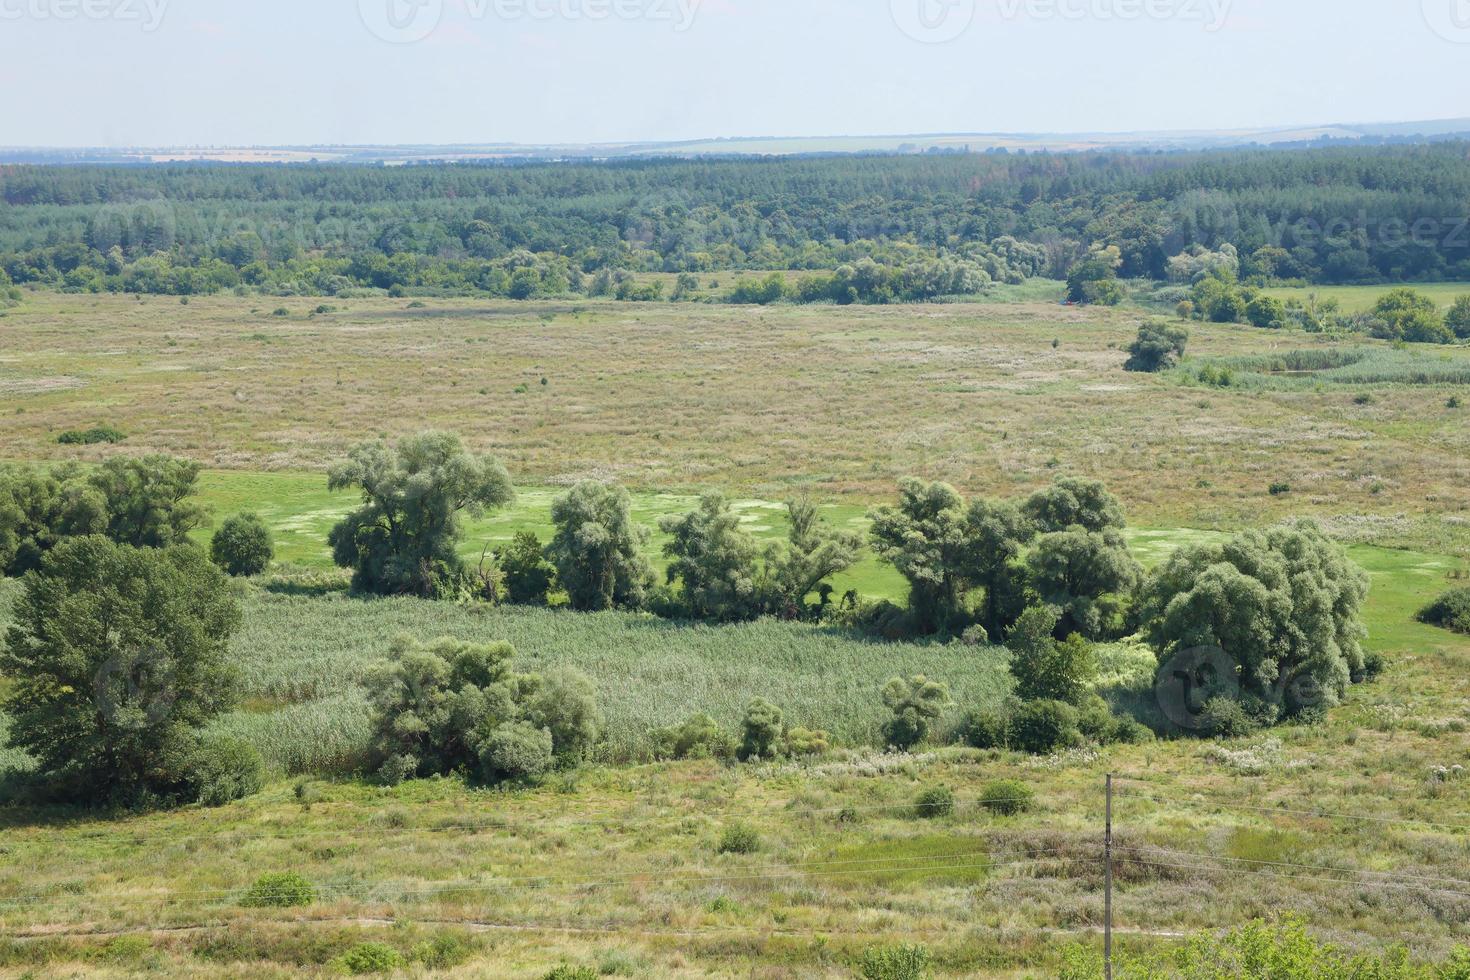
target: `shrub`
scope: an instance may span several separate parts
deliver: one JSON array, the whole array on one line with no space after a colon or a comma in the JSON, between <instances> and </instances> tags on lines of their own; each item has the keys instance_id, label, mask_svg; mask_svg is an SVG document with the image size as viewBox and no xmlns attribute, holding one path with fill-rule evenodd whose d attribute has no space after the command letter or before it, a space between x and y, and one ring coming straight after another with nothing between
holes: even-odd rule
<instances>
[{"instance_id":1,"label":"shrub","mask_svg":"<svg viewBox=\"0 0 1470 980\"><path fill-rule=\"evenodd\" d=\"M933 723L940 717L950 702L947 686L916 674L910 679L892 678L883 691L884 704L893 712L893 717L885 724L884 735L890 746L906 750L928 738Z\"/></svg>"},{"instance_id":2,"label":"shrub","mask_svg":"<svg viewBox=\"0 0 1470 980\"><path fill-rule=\"evenodd\" d=\"M562 964L545 974L542 980L600 980L601 974L596 970L590 967Z\"/></svg>"},{"instance_id":3,"label":"shrub","mask_svg":"<svg viewBox=\"0 0 1470 980\"><path fill-rule=\"evenodd\" d=\"M526 707L525 716L531 726L549 732L557 760L563 764L575 765L585 760L602 733L604 720L597 702L596 688L585 675L570 669L559 669L548 673Z\"/></svg>"},{"instance_id":4,"label":"shrub","mask_svg":"<svg viewBox=\"0 0 1470 980\"><path fill-rule=\"evenodd\" d=\"M1060 617L1059 609L1051 606L1034 606L1021 615L1007 640L1007 646L1011 652L1010 671L1015 678L1017 696L1024 700L1049 699L1079 704L1090 691L1097 674L1097 659L1090 643L1074 632L1065 642L1059 643L1052 637Z\"/></svg>"},{"instance_id":5,"label":"shrub","mask_svg":"<svg viewBox=\"0 0 1470 980\"><path fill-rule=\"evenodd\" d=\"M1247 736L1257 731L1261 726L1260 722L1252 716L1241 702L1232 698L1216 697L1209 700L1204 704L1200 719L1200 730L1206 735L1223 738L1238 738Z\"/></svg>"},{"instance_id":6,"label":"shrub","mask_svg":"<svg viewBox=\"0 0 1470 980\"><path fill-rule=\"evenodd\" d=\"M780 753L783 731L783 713L779 708L760 698L755 698L748 706L742 725L742 740L738 755L741 761L777 758Z\"/></svg>"},{"instance_id":7,"label":"shrub","mask_svg":"<svg viewBox=\"0 0 1470 980\"><path fill-rule=\"evenodd\" d=\"M315 889L309 881L295 872L276 872L262 875L255 881L242 899L241 904L246 907L262 908L273 907L281 908L306 906L312 904L316 899Z\"/></svg>"},{"instance_id":8,"label":"shrub","mask_svg":"<svg viewBox=\"0 0 1470 980\"><path fill-rule=\"evenodd\" d=\"M1270 484L1267 491L1273 496L1280 496L1290 493L1292 488L1289 483L1277 481Z\"/></svg>"},{"instance_id":9,"label":"shrub","mask_svg":"<svg viewBox=\"0 0 1470 980\"><path fill-rule=\"evenodd\" d=\"M697 714L678 727L653 731L650 736L654 757L660 759L674 759L733 758L736 753L735 739L731 735L721 730L715 720L707 714Z\"/></svg>"},{"instance_id":10,"label":"shrub","mask_svg":"<svg viewBox=\"0 0 1470 980\"><path fill-rule=\"evenodd\" d=\"M859 972L863 980L924 980L931 975L930 968L931 956L925 945L898 944L871 948L865 951L859 967Z\"/></svg>"},{"instance_id":11,"label":"shrub","mask_svg":"<svg viewBox=\"0 0 1470 980\"><path fill-rule=\"evenodd\" d=\"M122 431L109 425L104 425L85 430L68 430L61 433L57 438L58 443L64 445L79 445L116 444L125 440L126 436Z\"/></svg>"},{"instance_id":12,"label":"shrub","mask_svg":"<svg viewBox=\"0 0 1470 980\"><path fill-rule=\"evenodd\" d=\"M266 766L263 757L255 747L239 739L220 736L205 736L199 741L190 764L188 778L193 788L190 794L196 801L206 806L218 806L259 793L265 784Z\"/></svg>"},{"instance_id":13,"label":"shrub","mask_svg":"<svg viewBox=\"0 0 1470 980\"><path fill-rule=\"evenodd\" d=\"M964 739L970 746L982 749L1005 749L1011 746L1011 716L1009 712L993 710L985 710L971 714L964 727Z\"/></svg>"},{"instance_id":14,"label":"shrub","mask_svg":"<svg viewBox=\"0 0 1470 980\"><path fill-rule=\"evenodd\" d=\"M1418 612L1417 617L1419 621L1463 633L1470 633L1470 587L1462 587L1445 593Z\"/></svg>"},{"instance_id":15,"label":"shrub","mask_svg":"<svg viewBox=\"0 0 1470 980\"><path fill-rule=\"evenodd\" d=\"M922 791L915 800L915 814L921 818L932 819L939 818L951 815L955 807L955 796L948 786L940 785Z\"/></svg>"},{"instance_id":16,"label":"shrub","mask_svg":"<svg viewBox=\"0 0 1470 980\"><path fill-rule=\"evenodd\" d=\"M555 759L552 734L547 729L538 729L523 721L499 725L489 733L481 744L480 755L482 773L489 779L525 779L543 775L553 767Z\"/></svg>"},{"instance_id":17,"label":"shrub","mask_svg":"<svg viewBox=\"0 0 1470 980\"><path fill-rule=\"evenodd\" d=\"M1127 347L1130 355L1123 368L1131 372L1158 372L1175 366L1184 355L1189 336L1187 329L1160 320L1140 325L1136 339Z\"/></svg>"},{"instance_id":18,"label":"shrub","mask_svg":"<svg viewBox=\"0 0 1470 980\"><path fill-rule=\"evenodd\" d=\"M828 732L820 730L810 730L803 727L794 727L786 733L786 753L795 758L825 755L830 749Z\"/></svg>"},{"instance_id":19,"label":"shrub","mask_svg":"<svg viewBox=\"0 0 1470 980\"><path fill-rule=\"evenodd\" d=\"M1013 713L1010 722L1012 744L1023 751L1034 754L1041 754L1075 746L1080 740L1077 711L1070 705L1055 700L1040 700L1022 703Z\"/></svg>"},{"instance_id":20,"label":"shrub","mask_svg":"<svg viewBox=\"0 0 1470 980\"><path fill-rule=\"evenodd\" d=\"M214 534L211 543L211 557L215 563L231 576L252 576L260 574L268 568L274 556L272 537L269 529L259 517L251 513L243 513L227 519Z\"/></svg>"},{"instance_id":21,"label":"shrub","mask_svg":"<svg viewBox=\"0 0 1470 980\"><path fill-rule=\"evenodd\" d=\"M982 806L993 813L1004 816L1010 816L1029 811L1034 804L1034 791L1026 784L1018 780L999 780L988 783L982 790L980 802Z\"/></svg>"},{"instance_id":22,"label":"shrub","mask_svg":"<svg viewBox=\"0 0 1470 980\"><path fill-rule=\"evenodd\" d=\"M757 852L760 848L760 836L754 828L742 823L735 823L725 829L716 848L718 854L736 854L745 855Z\"/></svg>"},{"instance_id":23,"label":"shrub","mask_svg":"<svg viewBox=\"0 0 1470 980\"><path fill-rule=\"evenodd\" d=\"M393 947L377 942L363 942L352 947L342 954L338 961L344 970L351 975L363 975L377 973L385 973L404 966L404 959Z\"/></svg>"}]
</instances>

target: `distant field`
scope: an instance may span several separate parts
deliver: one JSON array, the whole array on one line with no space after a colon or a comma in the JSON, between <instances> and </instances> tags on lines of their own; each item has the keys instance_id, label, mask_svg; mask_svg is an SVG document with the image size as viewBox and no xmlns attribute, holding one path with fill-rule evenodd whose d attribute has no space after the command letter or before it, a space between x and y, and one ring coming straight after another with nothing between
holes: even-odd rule
<instances>
[{"instance_id":1,"label":"distant field","mask_svg":"<svg viewBox=\"0 0 1470 980\"><path fill-rule=\"evenodd\" d=\"M1292 297L1305 303L1314 295L1320 300L1333 299L1339 303L1343 311L1350 313L1363 312L1373 307L1381 295L1392 289L1401 287L1391 285L1373 285L1369 286L1317 286L1272 288L1265 291L1284 300ZM1442 307L1447 309L1460 296L1470 295L1470 283L1460 282L1442 282L1438 283L1413 284L1410 288L1431 297Z\"/></svg>"},{"instance_id":2,"label":"distant field","mask_svg":"<svg viewBox=\"0 0 1470 980\"><path fill-rule=\"evenodd\" d=\"M1372 381L1283 387L1280 391L1201 389L1171 377L1128 374L1120 369L1141 313L1032 302L863 307L535 302L352 300L333 302L336 312L313 315L319 299L122 297L33 294L4 318L0 370L0 458L40 460L161 450L186 455L218 470L320 472L357 440L438 427L459 431L473 448L499 455L525 487L560 487L584 477L616 479L643 493L686 497L713 486L737 498L778 502L802 490L854 513L893 496L896 479L908 474L950 481L969 493L1016 497L1069 472L1105 479L1140 525L1228 528L1255 524L1307 511L1351 531L1351 539L1470 553L1470 428L1445 402L1466 387ZM1245 357L1339 346L1325 337L1201 323L1193 327L1190 358ZM281 516L323 525L321 490L308 482L255 492L241 485L219 509L272 508L279 488ZM120 447L71 449L55 444L59 431L107 422L129 433ZM1292 486L1289 496L1267 493L1274 482Z\"/></svg>"}]
</instances>

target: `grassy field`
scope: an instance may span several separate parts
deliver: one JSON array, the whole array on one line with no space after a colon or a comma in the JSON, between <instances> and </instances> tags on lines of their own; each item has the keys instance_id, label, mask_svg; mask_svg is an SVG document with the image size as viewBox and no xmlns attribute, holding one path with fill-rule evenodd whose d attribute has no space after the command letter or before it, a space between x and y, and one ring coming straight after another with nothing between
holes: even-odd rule
<instances>
[{"instance_id":1,"label":"grassy field","mask_svg":"<svg viewBox=\"0 0 1470 980\"><path fill-rule=\"evenodd\" d=\"M399 435L431 426L458 430L474 448L502 456L520 484L554 488L587 476L619 479L642 492L687 495L712 486L752 500L781 501L796 490L858 508L892 496L895 479L907 473L948 480L968 492L1012 496L1043 485L1062 472L1106 479L1142 525L1236 528L1308 510L1369 542L1470 553L1470 426L1445 402L1465 385L1370 381L1237 390L1207 389L1120 370L1140 314L1038 303L871 307L735 307L703 304L527 303L433 300L423 309L398 300L345 300L334 313L314 315L315 300L130 297L34 294L0 326L0 459L100 458L107 453L167 450L227 471L317 471L360 438ZM1243 327L1195 325L1191 358L1246 357L1341 346L1328 338ZM72 449L55 445L58 432L105 422L129 433L121 447ZM242 488L235 501L264 510L273 503ZM1272 483L1289 483L1292 495L1269 495Z\"/></svg>"},{"instance_id":2,"label":"grassy field","mask_svg":"<svg viewBox=\"0 0 1470 980\"><path fill-rule=\"evenodd\" d=\"M1190 358L1250 366L1261 381L1228 389L1120 371L1137 315L1032 302L857 309L680 305L353 301L312 316L317 301L36 296L0 321L0 458L47 460L166 449L206 463L201 495L217 517L254 509L272 525L287 575L239 585L245 623L233 646L248 683L244 706L215 723L260 745L280 773L264 794L225 808L134 816L0 809L0 975L311 976L341 974L354 944L381 941L403 957L405 975L540 977L564 961L613 977L851 978L865 948L892 942L925 943L941 976L1051 977L1065 943L1099 944L1103 774L1118 773L1118 940L1125 953L1288 910L1305 914L1317 934L1362 948L1402 941L1427 958L1470 940L1470 779L1436 780L1430 769L1470 762L1470 640L1412 620L1470 557L1470 431L1446 400L1463 386L1415 374L1465 351L1419 352L1234 326L1196 325ZM1069 472L1105 478L1130 509L1132 549L1148 565L1182 544L1291 515L1316 515L1372 575L1368 642L1391 666L1318 726L1289 726L1237 742L1170 741L1034 757L951 748L904 756L873 749L886 678L921 671L947 682L955 696L941 729L1008 692L1004 651L988 647L876 643L801 624L693 627L648 618L351 598L333 589L324 534L354 498L325 491L324 466L357 439L430 427L450 428L506 460L523 489L516 505L471 525L467 557L525 527L545 533L551 498L578 477L617 477L633 487L639 522L688 509L701 487L725 488L757 537L782 534L781 500L800 490L818 496L830 520L856 530L904 473L951 480L968 492L1016 496ZM610 735L595 764L526 789L484 790L450 779L383 788L346 778L367 737L363 673L398 632L513 641L525 668L572 664L597 681ZM839 749L803 764L645 763L647 730L705 710L730 727L757 693L783 706L791 723L829 729ZM246 909L241 895L260 873L287 869L311 879L319 900L303 909ZM1105 695L1144 697L1152 663L1136 646L1104 648ZM1271 358L1344 346L1369 348L1366 357L1311 376L1276 373ZM1033 811L1006 818L975 805L985 785L1020 778L1037 794ZM873 597L902 595L898 576L869 557L838 583ZM104 422L130 434L122 447L70 449L55 444L59 430ZM960 800L953 816L916 820L915 794L944 783ZM737 823L757 831L753 853L720 853L719 840ZM18 586L0 582L0 624Z\"/></svg>"},{"instance_id":3,"label":"grassy field","mask_svg":"<svg viewBox=\"0 0 1470 980\"><path fill-rule=\"evenodd\" d=\"M1364 312L1372 308L1384 293L1396 287L1387 285L1366 286L1315 286L1270 288L1265 292L1283 299L1296 299L1307 305L1313 296L1319 301L1331 299L1338 302L1344 313ZM1435 283L1413 284L1413 289L1430 297L1444 309L1448 309L1458 297L1470 295L1470 283L1458 282L1441 282Z\"/></svg>"}]
</instances>

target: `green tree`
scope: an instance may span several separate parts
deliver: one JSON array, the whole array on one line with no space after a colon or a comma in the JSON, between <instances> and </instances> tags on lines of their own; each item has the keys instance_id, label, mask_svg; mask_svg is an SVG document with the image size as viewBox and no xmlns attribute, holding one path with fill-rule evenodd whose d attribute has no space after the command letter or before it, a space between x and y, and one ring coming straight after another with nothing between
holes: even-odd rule
<instances>
[{"instance_id":1,"label":"green tree","mask_svg":"<svg viewBox=\"0 0 1470 980\"><path fill-rule=\"evenodd\" d=\"M1144 631L1163 661L1176 651L1205 646L1220 648L1235 662L1240 690L1289 714L1337 705L1353 677L1362 675L1365 666L1361 612L1369 590L1368 576L1348 558L1344 550L1309 522L1241 533L1226 543L1181 548L1154 572L1141 593L1138 612Z\"/></svg>"},{"instance_id":2,"label":"green tree","mask_svg":"<svg viewBox=\"0 0 1470 980\"><path fill-rule=\"evenodd\" d=\"M1386 325L1388 339L1400 339L1412 342L1435 343L1451 343L1455 337L1433 300L1425 295L1409 288L1397 288L1385 293L1374 306L1372 315Z\"/></svg>"},{"instance_id":3,"label":"green tree","mask_svg":"<svg viewBox=\"0 0 1470 980\"><path fill-rule=\"evenodd\" d=\"M501 551L498 556L499 566L503 574L509 602L519 605L545 605L554 582L555 569L546 558L544 549L535 533L529 530L517 532L511 545Z\"/></svg>"},{"instance_id":4,"label":"green tree","mask_svg":"<svg viewBox=\"0 0 1470 980\"><path fill-rule=\"evenodd\" d=\"M1280 328L1284 326L1287 316L1285 305L1278 299L1263 293L1254 297L1246 306L1245 315L1247 322L1254 326L1262 328Z\"/></svg>"},{"instance_id":5,"label":"green tree","mask_svg":"<svg viewBox=\"0 0 1470 980\"><path fill-rule=\"evenodd\" d=\"M896 677L891 679L883 690L883 701L892 713L892 718L884 725L884 734L888 745L907 750L928 738L933 725L951 704L947 686L922 675L916 675L911 678Z\"/></svg>"},{"instance_id":6,"label":"green tree","mask_svg":"<svg viewBox=\"0 0 1470 980\"><path fill-rule=\"evenodd\" d=\"M333 527L329 539L337 565L354 569L353 586L360 591L381 594L411 594L430 597L448 593L464 579L465 567L455 548L463 536L462 515L478 517L488 509L508 504L515 496L507 470L495 459L468 453L457 436L448 433L428 432L401 440L394 449L382 442L361 444L329 472L329 489L360 488L364 505Z\"/></svg>"},{"instance_id":7,"label":"green tree","mask_svg":"<svg viewBox=\"0 0 1470 980\"><path fill-rule=\"evenodd\" d=\"M1016 680L1016 695L1024 700L1054 700L1080 706L1091 692L1099 668L1092 646L1078 634L1070 634L1065 641L1056 641L1055 635L1062 611L1053 606L1041 605L1028 608L1012 629L1006 644L1011 653L1010 671Z\"/></svg>"},{"instance_id":8,"label":"green tree","mask_svg":"<svg viewBox=\"0 0 1470 980\"><path fill-rule=\"evenodd\" d=\"M891 564L909 583L909 606L919 632L932 633L949 628L960 621L963 601L968 585L963 573L971 555L963 501L955 488L943 483L925 483L911 477L900 481L898 507L880 507L871 512L870 540L878 557Z\"/></svg>"},{"instance_id":9,"label":"green tree","mask_svg":"<svg viewBox=\"0 0 1470 980\"><path fill-rule=\"evenodd\" d=\"M270 530L258 516L252 513L243 513L227 519L213 535L210 549L212 560L230 576L251 576L260 574L268 568L274 556L273 542Z\"/></svg>"},{"instance_id":10,"label":"green tree","mask_svg":"<svg viewBox=\"0 0 1470 980\"><path fill-rule=\"evenodd\" d=\"M850 568L860 557L862 545L859 535L832 529L821 519L817 506L809 499L799 498L787 502L789 525L787 542L773 544L766 550L766 568L772 592L782 614L799 618L811 613L806 598L814 592L820 593L818 610L828 604L831 588L827 583L828 579Z\"/></svg>"},{"instance_id":11,"label":"green tree","mask_svg":"<svg viewBox=\"0 0 1470 980\"><path fill-rule=\"evenodd\" d=\"M984 588L984 596L978 611L980 622L990 637L999 638L1014 623L1025 607L1026 572L1020 558L1023 548L1034 536L1033 526L1015 505L978 499L970 503L965 520L965 550L964 563L967 577L976 586Z\"/></svg>"},{"instance_id":12,"label":"green tree","mask_svg":"<svg viewBox=\"0 0 1470 980\"><path fill-rule=\"evenodd\" d=\"M1446 325L1453 333L1456 338L1462 340L1470 340L1470 295L1459 296L1444 319Z\"/></svg>"},{"instance_id":13,"label":"green tree","mask_svg":"<svg viewBox=\"0 0 1470 980\"><path fill-rule=\"evenodd\" d=\"M7 575L20 575L39 567L45 554L66 538L105 533L107 526L107 501L78 465L68 463L46 469L24 466L0 465L0 571Z\"/></svg>"},{"instance_id":14,"label":"green tree","mask_svg":"<svg viewBox=\"0 0 1470 980\"><path fill-rule=\"evenodd\" d=\"M1058 608L1060 615L1059 629L1062 635L1077 632L1093 640L1120 633L1124 611L1143 578L1143 569L1132 557L1123 536L1112 528L1094 531L1075 525L1070 528L1041 536L1026 559L1030 586L1042 601Z\"/></svg>"},{"instance_id":15,"label":"green tree","mask_svg":"<svg viewBox=\"0 0 1470 980\"><path fill-rule=\"evenodd\" d=\"M1046 533L1062 531L1073 526L1080 526L1089 531L1101 531L1111 528L1120 530L1126 526L1126 517L1121 504L1100 481L1073 477L1063 477L1055 481L1051 486L1034 493L1023 503L1021 509L1023 516L1031 522L1036 531Z\"/></svg>"},{"instance_id":16,"label":"green tree","mask_svg":"<svg viewBox=\"0 0 1470 980\"><path fill-rule=\"evenodd\" d=\"M1067 275L1067 298L1074 303L1105 305L1115 305L1122 300L1122 291L1116 280L1117 272L1122 264L1121 252L1117 245L1104 245L1097 243L1091 247L1087 256L1069 269Z\"/></svg>"},{"instance_id":17,"label":"green tree","mask_svg":"<svg viewBox=\"0 0 1470 980\"><path fill-rule=\"evenodd\" d=\"M1128 349L1130 355L1124 366L1125 370L1133 372L1158 372L1175 366L1183 357L1189 337L1189 330L1161 321L1150 321L1140 325L1137 336Z\"/></svg>"},{"instance_id":18,"label":"green tree","mask_svg":"<svg viewBox=\"0 0 1470 980\"><path fill-rule=\"evenodd\" d=\"M741 528L739 519L721 494L712 492L703 495L698 508L683 517L666 516L660 522L661 530L671 537L662 551L669 560L667 579L670 584L681 580L685 603L692 617L701 620L730 621L751 618L760 613L761 597L758 590L756 559L758 548L751 536Z\"/></svg>"},{"instance_id":19,"label":"green tree","mask_svg":"<svg viewBox=\"0 0 1470 980\"><path fill-rule=\"evenodd\" d=\"M205 509L187 499L195 493L200 466L196 463L163 455L151 455L140 458L112 458L103 463L90 477L90 481L103 497L108 518L106 535L116 542L141 547L165 547L186 542L189 532L205 523Z\"/></svg>"},{"instance_id":20,"label":"green tree","mask_svg":"<svg viewBox=\"0 0 1470 980\"><path fill-rule=\"evenodd\" d=\"M649 532L631 521L631 498L623 487L586 480L553 502L551 517L556 531L547 551L563 588L567 591L572 608L582 611L599 611L617 608L638 609L645 604L653 574L642 551Z\"/></svg>"},{"instance_id":21,"label":"green tree","mask_svg":"<svg viewBox=\"0 0 1470 980\"><path fill-rule=\"evenodd\" d=\"M743 761L775 758L780 755L784 732L783 711L763 698L755 698L749 704L742 722L742 741L736 756Z\"/></svg>"},{"instance_id":22,"label":"green tree","mask_svg":"<svg viewBox=\"0 0 1470 980\"><path fill-rule=\"evenodd\" d=\"M142 550L94 535L65 540L48 553L38 573L26 578L0 658L0 672L12 682L2 704L12 721L7 743L32 755L40 771L64 796L84 803L124 803L197 798L195 763L201 726L236 703L238 678L226 644L241 618L224 576L200 550L187 546Z\"/></svg>"}]
</instances>

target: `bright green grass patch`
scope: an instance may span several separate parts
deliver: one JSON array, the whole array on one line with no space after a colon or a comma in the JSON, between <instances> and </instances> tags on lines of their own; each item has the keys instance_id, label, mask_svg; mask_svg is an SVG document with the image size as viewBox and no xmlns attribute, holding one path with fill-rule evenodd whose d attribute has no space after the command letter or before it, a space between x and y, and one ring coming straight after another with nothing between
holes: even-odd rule
<instances>
[{"instance_id":1,"label":"bright green grass patch","mask_svg":"<svg viewBox=\"0 0 1470 980\"><path fill-rule=\"evenodd\" d=\"M1228 369L1232 375L1231 387L1302 390L1324 385L1470 385L1470 348L1429 345L1412 345L1401 348L1361 345L1347 347L1303 349L1267 354L1210 358L1191 358L1174 371L1175 376L1193 382L1205 366Z\"/></svg>"},{"instance_id":2,"label":"bright green grass patch","mask_svg":"<svg viewBox=\"0 0 1470 980\"><path fill-rule=\"evenodd\" d=\"M1339 303L1344 313L1355 313L1370 310L1382 295L1395 288L1402 288L1401 284L1384 285L1280 287L1266 289L1267 293L1283 300L1296 299L1308 305L1314 295L1318 301L1333 299ZM1437 283L1408 284L1409 288L1428 296L1446 310L1459 296L1470 295L1470 283L1454 282L1435 282Z\"/></svg>"},{"instance_id":3,"label":"bright green grass patch","mask_svg":"<svg viewBox=\"0 0 1470 980\"><path fill-rule=\"evenodd\" d=\"M937 885L957 887L979 884L987 878L989 861L984 838L954 833L938 833L912 837L886 837L832 848L820 857L800 865L804 871L831 874L827 887L861 890L877 887L891 890L912 889Z\"/></svg>"}]
</instances>

